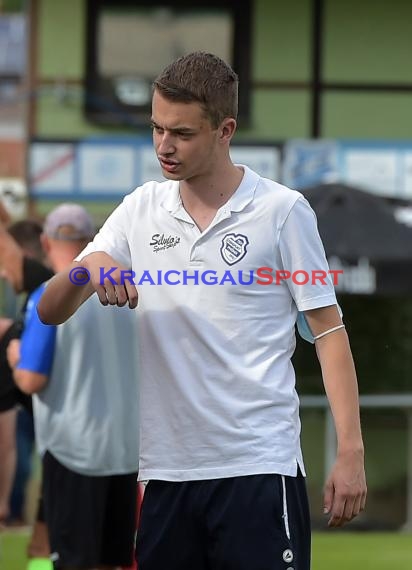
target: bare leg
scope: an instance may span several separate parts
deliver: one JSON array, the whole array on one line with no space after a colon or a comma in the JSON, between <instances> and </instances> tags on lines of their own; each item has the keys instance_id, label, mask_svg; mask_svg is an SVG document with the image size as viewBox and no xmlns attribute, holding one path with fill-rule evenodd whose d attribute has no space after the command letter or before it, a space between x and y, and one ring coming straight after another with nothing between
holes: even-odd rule
<instances>
[{"instance_id":1,"label":"bare leg","mask_svg":"<svg viewBox=\"0 0 412 570\"><path fill-rule=\"evenodd\" d=\"M43 521L35 520L30 540L27 548L27 552L28 558L47 558L50 556L50 552L48 532L46 524Z\"/></svg>"},{"instance_id":2,"label":"bare leg","mask_svg":"<svg viewBox=\"0 0 412 570\"><path fill-rule=\"evenodd\" d=\"M14 478L16 463L16 443L15 439L16 419L16 410L14 409L0 413L0 463L1 467L0 472L0 523L7 518L9 510L9 501Z\"/></svg>"}]
</instances>

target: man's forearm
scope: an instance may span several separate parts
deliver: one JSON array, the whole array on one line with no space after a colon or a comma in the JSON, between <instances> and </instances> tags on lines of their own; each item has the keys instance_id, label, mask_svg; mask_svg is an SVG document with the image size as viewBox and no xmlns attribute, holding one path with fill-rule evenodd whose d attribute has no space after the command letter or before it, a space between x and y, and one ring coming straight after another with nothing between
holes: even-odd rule
<instances>
[{"instance_id":1,"label":"man's forearm","mask_svg":"<svg viewBox=\"0 0 412 570\"><path fill-rule=\"evenodd\" d=\"M318 341L316 346L319 360L321 365L323 378L326 392L331 408L334 419L337 434L338 452L355 451L363 452L363 447L360 422L358 388L356 373L347 335L343 330L327 336Z\"/></svg>"},{"instance_id":2,"label":"man's forearm","mask_svg":"<svg viewBox=\"0 0 412 570\"><path fill-rule=\"evenodd\" d=\"M46 375L28 370L20 369L14 369L13 373L14 381L15 383L22 392L29 395L32 395L40 391L44 388L47 383L48 378Z\"/></svg>"},{"instance_id":3,"label":"man's forearm","mask_svg":"<svg viewBox=\"0 0 412 570\"><path fill-rule=\"evenodd\" d=\"M85 284L74 284L81 281L81 274L77 274L76 280L74 277L73 270L77 271L80 264L74 261L67 269L55 275L49 282L38 304L37 308L40 319L43 323L56 325L64 322L73 315L82 303L90 297L94 290L90 283L85 279Z\"/></svg>"},{"instance_id":4,"label":"man's forearm","mask_svg":"<svg viewBox=\"0 0 412 570\"><path fill-rule=\"evenodd\" d=\"M347 335L343 329L339 329L321 338L315 343L322 371L325 388L333 415L337 437L337 454L336 459L325 482L323 498L323 510L329 515L328 526L333 527L338 527L350 521L365 509L367 490L364 462L364 450L361 431L358 390L355 367L353 361Z\"/></svg>"}]
</instances>

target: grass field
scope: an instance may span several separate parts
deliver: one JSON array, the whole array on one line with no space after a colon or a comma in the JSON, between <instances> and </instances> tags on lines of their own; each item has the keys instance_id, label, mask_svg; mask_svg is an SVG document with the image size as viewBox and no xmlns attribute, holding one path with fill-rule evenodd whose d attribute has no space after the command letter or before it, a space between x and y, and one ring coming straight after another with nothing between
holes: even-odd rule
<instances>
[{"instance_id":1,"label":"grass field","mask_svg":"<svg viewBox=\"0 0 412 570\"><path fill-rule=\"evenodd\" d=\"M28 534L19 532L5 532L0 531L0 570L25 570L27 562L26 553L26 547L28 539Z\"/></svg>"},{"instance_id":2,"label":"grass field","mask_svg":"<svg viewBox=\"0 0 412 570\"><path fill-rule=\"evenodd\" d=\"M386 533L354 533L335 531L325 533L314 533L312 565L312 570L412 570L412 535L408 534Z\"/></svg>"},{"instance_id":3,"label":"grass field","mask_svg":"<svg viewBox=\"0 0 412 570\"><path fill-rule=\"evenodd\" d=\"M354 533L335 531L325 533L314 533L313 540L313 555L312 570L412 570L412 536L407 534L383 533ZM0 570L25 570L26 566L25 548L28 540L27 534L17 533L5 533L0 534Z\"/></svg>"}]
</instances>

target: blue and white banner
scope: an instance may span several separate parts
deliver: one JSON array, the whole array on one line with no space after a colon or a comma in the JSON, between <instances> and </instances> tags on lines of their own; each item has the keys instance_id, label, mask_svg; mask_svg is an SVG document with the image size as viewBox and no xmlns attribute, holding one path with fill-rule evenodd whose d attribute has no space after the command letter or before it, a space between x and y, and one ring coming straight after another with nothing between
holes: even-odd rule
<instances>
[{"instance_id":1,"label":"blue and white banner","mask_svg":"<svg viewBox=\"0 0 412 570\"><path fill-rule=\"evenodd\" d=\"M285 142L283 146L278 143L232 144L231 157L234 162L246 164L262 176L273 179L298 190L325 183L339 182L388 197L412 198L412 141L311 140L296 139ZM73 198L116 200L148 180L164 180L150 138L133 138L111 137L67 142L53 141L36 141L31 143L29 153L29 193L35 197L60 199Z\"/></svg>"}]
</instances>

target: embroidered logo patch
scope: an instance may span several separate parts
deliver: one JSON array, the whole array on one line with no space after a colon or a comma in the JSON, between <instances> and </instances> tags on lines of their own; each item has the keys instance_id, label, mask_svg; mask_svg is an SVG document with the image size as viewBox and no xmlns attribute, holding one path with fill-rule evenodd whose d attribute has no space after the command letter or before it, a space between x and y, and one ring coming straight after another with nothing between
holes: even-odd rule
<instances>
[{"instance_id":1,"label":"embroidered logo patch","mask_svg":"<svg viewBox=\"0 0 412 570\"><path fill-rule=\"evenodd\" d=\"M241 234L229 233L224 236L222 240L222 244L220 249L221 255L224 261L229 265L233 265L243 259L246 254L249 241L245 235Z\"/></svg>"},{"instance_id":2,"label":"embroidered logo patch","mask_svg":"<svg viewBox=\"0 0 412 570\"><path fill-rule=\"evenodd\" d=\"M163 233L161 234L153 234L149 245L153 247L153 252L157 252L163 250L175 247L180 243L180 236L170 236L172 235L167 236Z\"/></svg>"}]
</instances>

